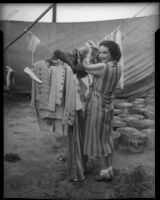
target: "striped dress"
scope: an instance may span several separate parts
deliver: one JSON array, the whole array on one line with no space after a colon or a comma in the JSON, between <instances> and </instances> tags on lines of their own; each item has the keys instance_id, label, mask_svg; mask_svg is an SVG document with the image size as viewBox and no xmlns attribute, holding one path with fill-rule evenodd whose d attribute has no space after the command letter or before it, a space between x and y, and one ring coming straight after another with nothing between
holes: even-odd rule
<instances>
[{"instance_id":1,"label":"striped dress","mask_svg":"<svg viewBox=\"0 0 160 200\"><path fill-rule=\"evenodd\" d=\"M85 127L84 150L84 154L90 156L96 156L100 157L103 156L107 156L113 153L114 147L112 135L112 126L114 106L112 102L113 94L120 79L121 75L121 68L116 61L111 61L107 63L102 63L92 64L84 63L85 68L88 73L93 75L93 84L86 104L85 115Z\"/></svg>"}]
</instances>

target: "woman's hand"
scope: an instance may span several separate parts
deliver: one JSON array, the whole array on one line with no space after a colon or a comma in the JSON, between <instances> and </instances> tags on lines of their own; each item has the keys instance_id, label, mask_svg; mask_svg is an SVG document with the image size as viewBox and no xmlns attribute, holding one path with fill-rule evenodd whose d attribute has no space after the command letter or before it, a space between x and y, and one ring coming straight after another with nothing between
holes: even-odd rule
<instances>
[{"instance_id":1,"label":"woman's hand","mask_svg":"<svg viewBox=\"0 0 160 200\"><path fill-rule=\"evenodd\" d=\"M86 42L85 41L85 45L89 48L93 49L98 50L98 47L93 41L89 40Z\"/></svg>"}]
</instances>

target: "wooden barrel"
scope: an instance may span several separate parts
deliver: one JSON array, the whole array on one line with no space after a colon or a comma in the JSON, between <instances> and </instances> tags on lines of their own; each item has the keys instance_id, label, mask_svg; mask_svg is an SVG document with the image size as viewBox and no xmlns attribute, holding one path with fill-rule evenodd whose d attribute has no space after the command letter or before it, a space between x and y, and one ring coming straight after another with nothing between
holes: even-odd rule
<instances>
[{"instance_id":1,"label":"wooden barrel","mask_svg":"<svg viewBox=\"0 0 160 200\"><path fill-rule=\"evenodd\" d=\"M123 121L119 120L113 120L113 128L114 130L120 127L124 127L127 126L127 123Z\"/></svg>"},{"instance_id":2,"label":"wooden barrel","mask_svg":"<svg viewBox=\"0 0 160 200\"><path fill-rule=\"evenodd\" d=\"M129 117L133 117L137 119L144 119L144 116L139 114L118 114L118 116L122 118L123 121L124 119Z\"/></svg>"},{"instance_id":3,"label":"wooden barrel","mask_svg":"<svg viewBox=\"0 0 160 200\"><path fill-rule=\"evenodd\" d=\"M145 108L146 105L142 103L137 103L139 104L133 103L133 108Z\"/></svg>"},{"instance_id":4,"label":"wooden barrel","mask_svg":"<svg viewBox=\"0 0 160 200\"><path fill-rule=\"evenodd\" d=\"M139 132L139 130L135 128L126 126L127 127L121 127L116 130L121 134L125 133L126 134L130 135L131 134L135 134L133 133Z\"/></svg>"},{"instance_id":5,"label":"wooden barrel","mask_svg":"<svg viewBox=\"0 0 160 200\"><path fill-rule=\"evenodd\" d=\"M118 103L117 106L118 108L123 110L124 115L125 114L129 113L130 110L133 105L132 103L128 102L121 102L123 103Z\"/></svg>"},{"instance_id":6,"label":"wooden barrel","mask_svg":"<svg viewBox=\"0 0 160 200\"><path fill-rule=\"evenodd\" d=\"M120 133L121 137L120 135L120 144L123 146L127 146L128 144L128 135L130 135L134 133L139 132L139 130L138 129L126 126L127 127L121 127L116 129L116 131Z\"/></svg>"},{"instance_id":7,"label":"wooden barrel","mask_svg":"<svg viewBox=\"0 0 160 200\"><path fill-rule=\"evenodd\" d=\"M120 139L120 143L124 148L125 149L135 153L141 152L143 151L145 147L146 137L145 133L142 133L137 129L130 127L126 127L122 128L118 128L117 131L118 132L121 134Z\"/></svg>"},{"instance_id":8,"label":"wooden barrel","mask_svg":"<svg viewBox=\"0 0 160 200\"><path fill-rule=\"evenodd\" d=\"M114 109L114 115L119 115L117 114L123 113L123 110L121 109Z\"/></svg>"},{"instance_id":9,"label":"wooden barrel","mask_svg":"<svg viewBox=\"0 0 160 200\"><path fill-rule=\"evenodd\" d=\"M123 119L127 124L129 127L129 121L134 120L138 120L138 118L130 116L126 117L123 118Z\"/></svg>"},{"instance_id":10,"label":"wooden barrel","mask_svg":"<svg viewBox=\"0 0 160 200\"><path fill-rule=\"evenodd\" d=\"M120 114L119 116L121 117L123 121L127 123L129 125L128 121L129 122L131 120L145 119L144 118L144 116L142 115L128 114Z\"/></svg>"},{"instance_id":11,"label":"wooden barrel","mask_svg":"<svg viewBox=\"0 0 160 200\"><path fill-rule=\"evenodd\" d=\"M130 111L130 114L136 114L145 115L145 112L147 112L147 109L143 107L132 107Z\"/></svg>"},{"instance_id":12,"label":"wooden barrel","mask_svg":"<svg viewBox=\"0 0 160 200\"><path fill-rule=\"evenodd\" d=\"M146 100L146 104L153 104L151 105L155 104L155 95L151 95L147 97Z\"/></svg>"},{"instance_id":13,"label":"wooden barrel","mask_svg":"<svg viewBox=\"0 0 160 200\"><path fill-rule=\"evenodd\" d=\"M140 133L136 132L138 133L129 136L128 139L128 148L131 152L136 153L143 152L145 147L146 141L146 134L139 132Z\"/></svg>"},{"instance_id":14,"label":"wooden barrel","mask_svg":"<svg viewBox=\"0 0 160 200\"><path fill-rule=\"evenodd\" d=\"M134 101L141 103L145 103L145 99L143 98L135 98Z\"/></svg>"},{"instance_id":15,"label":"wooden barrel","mask_svg":"<svg viewBox=\"0 0 160 200\"><path fill-rule=\"evenodd\" d=\"M145 116L150 119L155 119L155 106L153 105L147 105L146 108Z\"/></svg>"},{"instance_id":16,"label":"wooden barrel","mask_svg":"<svg viewBox=\"0 0 160 200\"><path fill-rule=\"evenodd\" d=\"M144 116L139 114L140 115L136 114L138 115L134 114L129 116L132 117L130 116L140 119L144 119Z\"/></svg>"},{"instance_id":17,"label":"wooden barrel","mask_svg":"<svg viewBox=\"0 0 160 200\"><path fill-rule=\"evenodd\" d=\"M155 130L150 128L151 129L145 129L141 130L141 132L146 134L146 148L150 150L153 150L155 147Z\"/></svg>"},{"instance_id":18,"label":"wooden barrel","mask_svg":"<svg viewBox=\"0 0 160 200\"><path fill-rule=\"evenodd\" d=\"M153 120L155 120L155 112L153 112L147 111L149 112L145 112L146 119L147 118Z\"/></svg>"},{"instance_id":19,"label":"wooden barrel","mask_svg":"<svg viewBox=\"0 0 160 200\"><path fill-rule=\"evenodd\" d=\"M114 116L113 119L114 121L118 121L116 120L121 121L122 120L121 117L118 116Z\"/></svg>"},{"instance_id":20,"label":"wooden barrel","mask_svg":"<svg viewBox=\"0 0 160 200\"><path fill-rule=\"evenodd\" d=\"M152 127L156 126L155 125L155 121L154 120L146 119L135 119L137 120L132 120L128 121L129 126L136 128L140 130Z\"/></svg>"}]
</instances>

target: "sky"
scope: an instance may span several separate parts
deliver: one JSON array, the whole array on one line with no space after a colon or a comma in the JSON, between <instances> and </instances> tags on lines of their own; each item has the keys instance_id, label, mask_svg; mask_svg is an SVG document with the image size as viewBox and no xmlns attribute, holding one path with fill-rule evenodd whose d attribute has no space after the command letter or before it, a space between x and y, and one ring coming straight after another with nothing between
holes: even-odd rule
<instances>
[{"instance_id":1,"label":"sky","mask_svg":"<svg viewBox=\"0 0 160 200\"><path fill-rule=\"evenodd\" d=\"M145 8L137 17L143 16L154 15L159 14L159 3L151 3L148 2L144 3L57 3L56 8L56 23L69 22L81 22L96 21L100 21L116 19L120 19L133 17L133 16L145 7ZM0 4L0 20L5 20L28 21L33 21L37 19L51 4L50 3L44 4L27 3L27 4L14 3L10 4L9 3ZM42 22L52 22L52 9L39 21Z\"/></svg>"}]
</instances>

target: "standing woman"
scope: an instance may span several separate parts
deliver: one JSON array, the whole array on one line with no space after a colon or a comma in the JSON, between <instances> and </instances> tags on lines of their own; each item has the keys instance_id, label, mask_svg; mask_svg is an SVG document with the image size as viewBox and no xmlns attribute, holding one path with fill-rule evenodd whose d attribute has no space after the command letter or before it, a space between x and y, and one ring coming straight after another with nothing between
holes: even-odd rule
<instances>
[{"instance_id":1,"label":"standing woman","mask_svg":"<svg viewBox=\"0 0 160 200\"><path fill-rule=\"evenodd\" d=\"M97 181L103 181L111 180L113 175L112 160L114 149L113 139L112 134L112 126L113 118L114 106L112 102L114 92L117 86L121 76L121 68L118 63L121 57L121 52L118 44L113 41L102 41L99 45L99 56L100 62L96 64L90 64L92 49L90 45L88 45L89 51L83 62L86 72L93 75L93 84L91 88L89 97L86 104L85 119L85 130L84 149L84 153L86 156L86 163L89 156L95 156L101 158L101 167L100 174L96 178Z\"/></svg>"}]
</instances>

